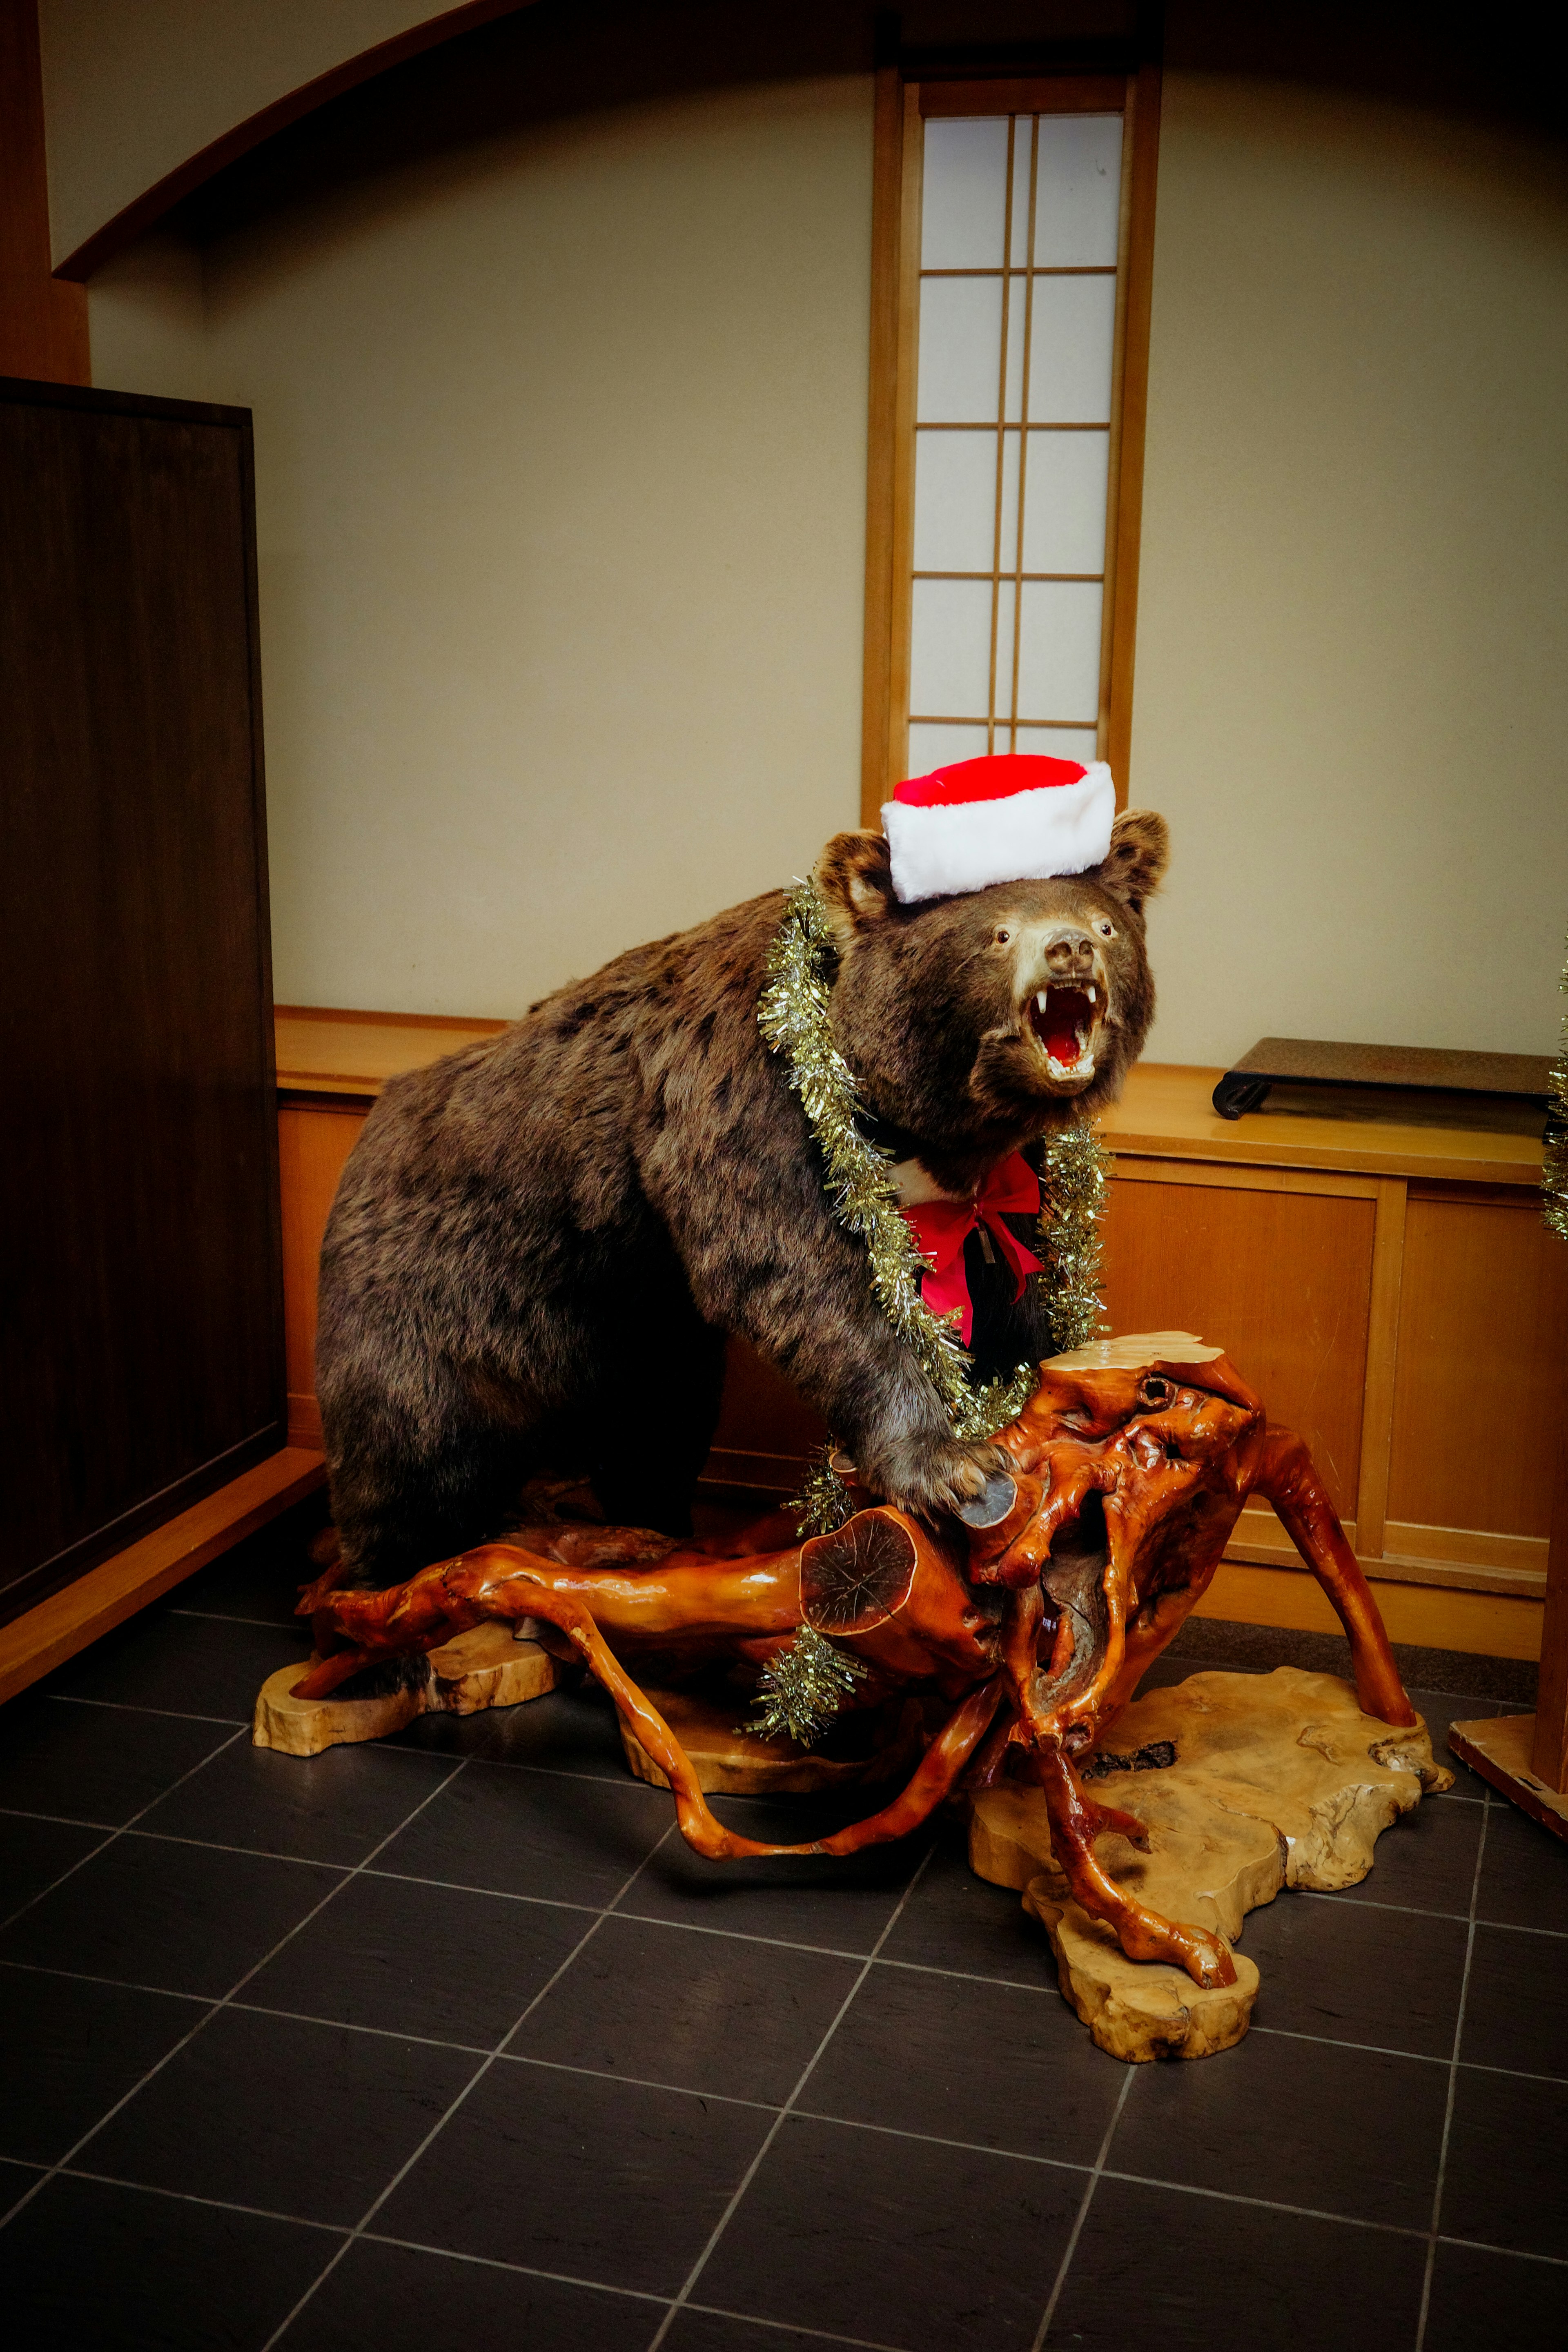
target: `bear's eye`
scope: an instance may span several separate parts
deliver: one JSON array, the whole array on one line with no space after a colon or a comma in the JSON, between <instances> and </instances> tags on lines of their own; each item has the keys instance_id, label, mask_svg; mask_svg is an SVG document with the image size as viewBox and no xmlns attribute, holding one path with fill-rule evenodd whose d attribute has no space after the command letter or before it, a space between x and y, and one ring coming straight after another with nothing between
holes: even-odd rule
<instances>
[{"instance_id":1,"label":"bear's eye","mask_svg":"<svg viewBox=\"0 0 1568 2352\"><path fill-rule=\"evenodd\" d=\"M1009 943L1012 935L1009 929L1004 927L997 929L994 934L994 942L999 945Z\"/></svg>"},{"instance_id":2,"label":"bear's eye","mask_svg":"<svg viewBox=\"0 0 1568 2352\"><path fill-rule=\"evenodd\" d=\"M1100 936L1108 940L1116 936L1113 924L1106 918L1097 919L1095 928Z\"/></svg>"}]
</instances>

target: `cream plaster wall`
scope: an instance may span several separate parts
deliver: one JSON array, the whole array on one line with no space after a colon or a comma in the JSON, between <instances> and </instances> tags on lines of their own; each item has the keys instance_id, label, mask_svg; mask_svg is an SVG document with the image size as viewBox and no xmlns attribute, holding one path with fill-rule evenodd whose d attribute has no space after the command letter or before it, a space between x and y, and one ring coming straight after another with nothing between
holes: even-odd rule
<instances>
[{"instance_id":1,"label":"cream plaster wall","mask_svg":"<svg viewBox=\"0 0 1568 2352\"><path fill-rule=\"evenodd\" d=\"M786 879L858 814L869 244L870 89L854 79L604 113L416 169L208 249L197 319L189 261L165 240L105 271L91 291L96 380L254 406L276 984L279 1001L504 1014L618 951Z\"/></svg>"},{"instance_id":2,"label":"cream plaster wall","mask_svg":"<svg viewBox=\"0 0 1568 2352\"><path fill-rule=\"evenodd\" d=\"M447 12L420 0L38 0L48 165L52 248L57 264L141 194L188 159L269 104L373 46Z\"/></svg>"},{"instance_id":3,"label":"cream plaster wall","mask_svg":"<svg viewBox=\"0 0 1568 2352\"><path fill-rule=\"evenodd\" d=\"M1162 1011L1149 1050L1158 1059L1223 1062L1267 1034L1546 1053L1555 1042L1568 877L1568 218L1561 163L1502 134L1278 85L1169 76L1162 139L1132 763L1133 798L1160 805L1173 828L1173 873L1152 926Z\"/></svg>"},{"instance_id":4,"label":"cream plaster wall","mask_svg":"<svg viewBox=\"0 0 1568 2352\"><path fill-rule=\"evenodd\" d=\"M591 117L398 175L194 255L153 239L92 285L96 380L255 406L278 989L283 1000L503 1013L618 949L786 877L857 805L870 142L867 83L795 84ZM1132 791L1172 818L1176 862L1152 923L1162 1003L1152 1055L1222 1063L1268 1032L1549 1051L1568 894L1568 675L1562 625L1568 566L1568 211L1542 155L1500 135L1298 88L1169 74L1162 148Z\"/></svg>"},{"instance_id":5,"label":"cream plaster wall","mask_svg":"<svg viewBox=\"0 0 1568 2352\"><path fill-rule=\"evenodd\" d=\"M146 236L110 261L89 281L89 320L94 384L171 398L210 400L211 356L207 341L205 277L202 257L194 245L174 231L161 230Z\"/></svg>"}]
</instances>

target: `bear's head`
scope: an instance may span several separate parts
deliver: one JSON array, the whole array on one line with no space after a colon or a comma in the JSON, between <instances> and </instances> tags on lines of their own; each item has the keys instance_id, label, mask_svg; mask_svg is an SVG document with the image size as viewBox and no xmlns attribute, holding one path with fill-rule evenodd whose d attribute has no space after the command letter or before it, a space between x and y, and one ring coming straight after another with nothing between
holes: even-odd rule
<instances>
[{"instance_id":1,"label":"bear's head","mask_svg":"<svg viewBox=\"0 0 1568 2352\"><path fill-rule=\"evenodd\" d=\"M887 841L874 831L840 833L826 845L815 871L839 955L831 1003L835 1032L868 1109L917 1141L920 1158L947 1189L965 1190L986 1166L1044 1132L1086 1118L1114 1099L1142 1046L1154 1009L1154 988L1145 950L1144 904L1161 883L1168 860L1168 826L1157 813L1128 810L1116 817L1106 859L1079 876L1001 884L968 894L904 905L894 897Z\"/></svg>"}]
</instances>

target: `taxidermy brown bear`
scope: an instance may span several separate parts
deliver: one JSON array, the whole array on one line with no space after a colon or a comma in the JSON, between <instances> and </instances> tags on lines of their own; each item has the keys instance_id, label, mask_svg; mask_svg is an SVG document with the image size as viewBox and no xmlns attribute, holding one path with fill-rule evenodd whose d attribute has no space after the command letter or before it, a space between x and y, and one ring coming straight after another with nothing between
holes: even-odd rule
<instances>
[{"instance_id":1,"label":"taxidermy brown bear","mask_svg":"<svg viewBox=\"0 0 1568 2352\"><path fill-rule=\"evenodd\" d=\"M542 1469L591 1475L608 1519L682 1533L718 1413L727 1333L742 1333L793 1381L853 1454L863 1484L921 1513L977 1495L998 1459L989 1446L956 1442L937 1395L886 1321L869 1288L865 1248L836 1222L804 1111L757 1025L765 961L785 908L778 890L627 954L545 999L501 1034L390 1083L347 1163L322 1246L318 1368L334 1514L351 1580L381 1587L514 1525L520 1486ZM1154 1010L1142 909L1168 859L1164 820L1134 811L1116 818L1107 854L1088 871L900 903L883 836L846 832L826 844L816 871L838 949L830 1004L837 1038L855 1076L870 1131L928 1192L966 1195L1004 1157L1114 1099ZM987 1314L978 1371L1007 1370L1053 1351L1037 1285L1015 1306L1005 1282Z\"/></svg>"}]
</instances>

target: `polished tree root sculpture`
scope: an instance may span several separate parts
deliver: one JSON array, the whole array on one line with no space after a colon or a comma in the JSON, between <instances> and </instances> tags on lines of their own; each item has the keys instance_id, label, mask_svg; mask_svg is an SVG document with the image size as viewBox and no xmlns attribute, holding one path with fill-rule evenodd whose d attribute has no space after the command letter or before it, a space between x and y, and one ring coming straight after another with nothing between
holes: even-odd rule
<instances>
[{"instance_id":1,"label":"polished tree root sculpture","mask_svg":"<svg viewBox=\"0 0 1568 2352\"><path fill-rule=\"evenodd\" d=\"M1054 1856L1081 1910L1109 1926L1130 1959L1174 1962L1203 1988L1234 1984L1235 1961L1219 1935L1161 1916L1126 1894L1096 1859L1095 1840L1113 1831L1148 1851L1139 1820L1095 1801L1083 1769L1209 1583L1243 1505L1254 1495L1271 1501L1348 1633L1360 1707L1390 1727L1416 1726L1373 1601L1300 1437L1267 1424L1262 1403L1220 1352L1179 1333L1102 1342L1046 1362L1035 1397L996 1441L1010 1464L964 1517L932 1527L872 1497L839 1529L789 1546L777 1516L726 1546L679 1544L647 1532L557 1522L433 1566L380 1593L335 1591L331 1570L305 1593L320 1660L293 1689L300 1699L321 1698L376 1660L430 1650L489 1619L523 1624L576 1653L610 1694L626 1729L668 1778L686 1840L706 1857L847 1853L912 1831L946 1798L1018 1781L1043 1792ZM631 1670L651 1663L665 1684L739 1661L761 1670L800 1640L823 1642L859 1671L841 1676L852 1709L916 1695L935 1727L903 1790L868 1817L809 1845L762 1844L729 1830L711 1813L689 1758Z\"/></svg>"}]
</instances>

